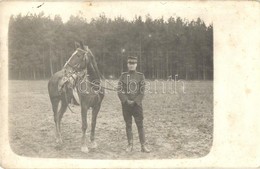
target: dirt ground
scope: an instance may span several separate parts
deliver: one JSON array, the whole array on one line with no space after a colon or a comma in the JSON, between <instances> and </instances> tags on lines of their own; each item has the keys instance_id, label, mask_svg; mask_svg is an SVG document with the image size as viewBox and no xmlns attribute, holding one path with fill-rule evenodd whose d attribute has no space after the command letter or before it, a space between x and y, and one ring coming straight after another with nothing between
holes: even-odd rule
<instances>
[{"instance_id":1,"label":"dirt ground","mask_svg":"<svg viewBox=\"0 0 260 169\"><path fill-rule=\"evenodd\" d=\"M47 89L48 80L42 81L15 81L11 80L9 84L9 137L12 150L19 155L33 157L60 158L75 158L98 159L152 159L187 158L196 158L204 156L208 154L211 148L213 139L213 81L193 81L185 82L185 93L182 92L181 84L177 84L177 89L175 94L158 92L147 93L143 101L144 115L144 124L148 144L151 150L150 154L141 153L137 130L133 122L134 144L134 151L127 154L124 150L127 144L125 129L121 108L121 105L116 93L111 91L105 95L101 109L98 115L96 131L96 141L98 145L97 149L91 149L88 154L80 152L81 134L81 124L80 107L76 106L71 108L77 113L73 113L67 110L63 117L61 127L64 144L61 150L56 148L53 115ZM91 114L89 110L88 117L88 137L89 135ZM162 85L158 84L157 87L162 90ZM166 82L168 86L170 82Z\"/></svg>"}]
</instances>

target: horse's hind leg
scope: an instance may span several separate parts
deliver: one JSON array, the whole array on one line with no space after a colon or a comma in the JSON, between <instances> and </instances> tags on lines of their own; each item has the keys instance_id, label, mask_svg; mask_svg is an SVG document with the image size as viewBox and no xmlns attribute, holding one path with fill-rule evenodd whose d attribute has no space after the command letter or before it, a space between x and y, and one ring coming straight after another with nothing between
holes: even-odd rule
<instances>
[{"instance_id":1,"label":"horse's hind leg","mask_svg":"<svg viewBox=\"0 0 260 169\"><path fill-rule=\"evenodd\" d=\"M91 148L97 148L97 143L95 141L95 131L97 116L101 106L101 104L100 104L96 106L95 106L92 111L92 115L91 128L91 133L90 137L91 143Z\"/></svg>"},{"instance_id":2,"label":"horse's hind leg","mask_svg":"<svg viewBox=\"0 0 260 169\"><path fill-rule=\"evenodd\" d=\"M55 110L54 113L54 117L56 132L56 141L58 144L58 145L62 144L63 140L62 142L61 133L60 126L61 120L65 111L66 111L67 107L67 105L65 101L64 100L56 99L55 100L53 103L53 110ZM61 101L61 105L59 110L58 111L58 106Z\"/></svg>"},{"instance_id":3,"label":"horse's hind leg","mask_svg":"<svg viewBox=\"0 0 260 169\"><path fill-rule=\"evenodd\" d=\"M56 141L57 143L58 133L57 123L58 119L57 120L58 115L57 117L58 112L58 108L60 101L60 99L58 98L51 98L52 108L54 115L53 113L55 125L55 131Z\"/></svg>"}]
</instances>

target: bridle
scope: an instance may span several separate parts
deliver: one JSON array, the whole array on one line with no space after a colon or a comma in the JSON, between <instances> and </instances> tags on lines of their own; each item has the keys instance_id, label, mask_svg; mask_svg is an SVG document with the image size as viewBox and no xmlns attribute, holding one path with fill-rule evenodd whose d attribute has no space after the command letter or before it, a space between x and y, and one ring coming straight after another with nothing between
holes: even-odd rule
<instances>
[{"instance_id":1,"label":"bridle","mask_svg":"<svg viewBox=\"0 0 260 169\"><path fill-rule=\"evenodd\" d=\"M81 62L77 63L78 64L72 65L71 66L70 61L73 56L73 54L70 59L66 62L63 68L64 69L66 70L66 66L69 66L71 69L71 71L65 71L65 76L69 79L71 77L75 83L77 77L82 77L81 80L85 80L85 81L93 86L98 87L99 87L112 91L117 91L117 87L116 87L109 82L107 83L113 88L109 88L101 85L102 84L97 84L92 82L85 78L90 75L83 71L87 68L82 69L84 70L79 71L77 70L80 66ZM81 60L86 62L87 57L86 59L88 53L90 54L94 57L93 53L87 47L87 50L82 50L84 49L77 48L77 50L83 52L84 54L83 60ZM104 76L101 74L99 74L101 79L99 80L105 80ZM92 63L90 61L90 66L91 64L92 68L94 67ZM76 78L73 76L76 75ZM98 73L97 71L96 73Z\"/></svg>"},{"instance_id":2,"label":"bridle","mask_svg":"<svg viewBox=\"0 0 260 169\"><path fill-rule=\"evenodd\" d=\"M73 54L65 64L64 63L63 69L65 69L68 65L72 70L73 71L77 71L75 70L79 68L81 63L80 62L75 65L71 65L70 62L70 61L74 55L74 54ZM83 61L86 60L87 55L89 52L90 51L86 51L82 49L78 48L77 49L77 50L73 53L75 53L75 52L80 51L84 53L83 60Z\"/></svg>"}]
</instances>

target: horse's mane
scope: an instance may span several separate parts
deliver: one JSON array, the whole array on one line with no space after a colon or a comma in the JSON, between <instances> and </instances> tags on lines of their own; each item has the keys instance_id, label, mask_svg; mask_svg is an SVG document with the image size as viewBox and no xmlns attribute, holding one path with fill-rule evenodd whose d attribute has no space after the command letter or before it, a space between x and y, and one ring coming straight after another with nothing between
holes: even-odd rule
<instances>
[{"instance_id":1,"label":"horse's mane","mask_svg":"<svg viewBox=\"0 0 260 169\"><path fill-rule=\"evenodd\" d=\"M99 70L97 66L97 62L96 61L95 56L92 55L92 53L88 56L90 56L89 58L89 62L87 68L89 76L89 80L91 81L96 80L94 81L99 81L101 80L101 76Z\"/></svg>"}]
</instances>

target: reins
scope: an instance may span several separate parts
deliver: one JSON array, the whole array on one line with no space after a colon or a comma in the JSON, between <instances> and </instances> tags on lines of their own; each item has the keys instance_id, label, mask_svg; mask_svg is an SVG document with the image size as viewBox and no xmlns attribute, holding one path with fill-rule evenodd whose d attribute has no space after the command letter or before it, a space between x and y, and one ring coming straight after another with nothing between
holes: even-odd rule
<instances>
[{"instance_id":1,"label":"reins","mask_svg":"<svg viewBox=\"0 0 260 169\"><path fill-rule=\"evenodd\" d=\"M100 87L111 91L117 91L117 89L105 87L100 84L101 85L98 85L94 83L87 80L86 82L96 87ZM109 81L108 83L113 87L115 86L112 86L112 83L111 85Z\"/></svg>"},{"instance_id":2,"label":"reins","mask_svg":"<svg viewBox=\"0 0 260 169\"><path fill-rule=\"evenodd\" d=\"M101 87L108 90L113 91L117 91L117 87L116 87L108 81L108 83L111 87L112 85L112 88L105 87L100 84ZM104 82L105 78L102 74L97 72L99 74L100 78L100 80L103 80ZM96 85L96 84L89 81L87 81L88 83L93 85L97 87L100 85ZM91 51L92 50L88 49L89 53L94 57L95 57ZM90 63L92 67L94 67L92 63Z\"/></svg>"}]
</instances>

